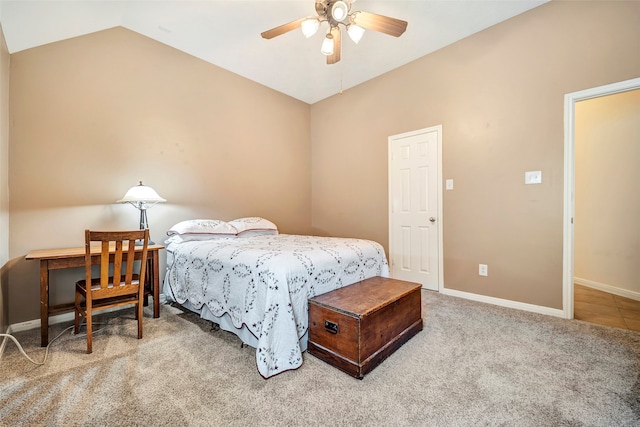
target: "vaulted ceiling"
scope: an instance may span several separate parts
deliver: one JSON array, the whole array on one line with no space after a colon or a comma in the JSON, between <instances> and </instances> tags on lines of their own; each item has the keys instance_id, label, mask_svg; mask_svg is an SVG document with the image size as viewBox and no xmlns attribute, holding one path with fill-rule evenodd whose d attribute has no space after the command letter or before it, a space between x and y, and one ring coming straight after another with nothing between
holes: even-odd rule
<instances>
[{"instance_id":1,"label":"vaulted ceiling","mask_svg":"<svg viewBox=\"0 0 640 427\"><path fill-rule=\"evenodd\" d=\"M303 17L316 15L313 0L278 1L274 0L243 1L238 0L0 0L0 21L10 53L118 26L124 27L310 104L357 85L544 3L549 0L428 0L394 1L359 0L353 4L352 10L362 10L408 21L407 31L398 38L368 30L357 46L347 37L342 37L342 60L336 64L326 65L326 58L319 49L327 28L326 22L315 35L307 40L298 29L267 41L260 36L261 32Z\"/></svg>"}]
</instances>

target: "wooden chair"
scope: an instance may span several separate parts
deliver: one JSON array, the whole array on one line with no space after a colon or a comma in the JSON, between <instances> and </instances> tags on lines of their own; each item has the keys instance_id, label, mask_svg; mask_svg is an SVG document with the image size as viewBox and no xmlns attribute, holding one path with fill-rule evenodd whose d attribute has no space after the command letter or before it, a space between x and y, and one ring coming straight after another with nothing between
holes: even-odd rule
<instances>
[{"instance_id":1,"label":"wooden chair","mask_svg":"<svg viewBox=\"0 0 640 427\"><path fill-rule=\"evenodd\" d=\"M138 323L138 339L142 339L142 327L145 277L147 262L147 250L149 239L149 229L130 231L85 231L85 279L76 282L74 332L78 334L80 315L86 320L87 340L87 353L92 353L92 315L94 311L126 305L135 304L135 317ZM92 278L92 257L99 257L100 274L97 278ZM100 252L91 251L91 242L100 242ZM141 245L135 246L136 240L141 241ZM135 256L138 251L138 259L134 263ZM110 275L110 266L114 266Z\"/></svg>"}]
</instances>

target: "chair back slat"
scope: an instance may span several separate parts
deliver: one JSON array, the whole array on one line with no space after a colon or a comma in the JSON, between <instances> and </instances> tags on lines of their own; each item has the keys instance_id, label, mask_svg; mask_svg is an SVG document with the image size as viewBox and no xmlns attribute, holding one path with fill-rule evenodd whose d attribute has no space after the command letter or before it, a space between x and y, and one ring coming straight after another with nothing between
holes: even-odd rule
<instances>
[{"instance_id":1,"label":"chair back slat","mask_svg":"<svg viewBox=\"0 0 640 427\"><path fill-rule=\"evenodd\" d=\"M115 252L113 258L113 286L120 286L122 281L121 276L123 257L123 243L120 239L115 242Z\"/></svg>"},{"instance_id":2,"label":"chair back slat","mask_svg":"<svg viewBox=\"0 0 640 427\"><path fill-rule=\"evenodd\" d=\"M135 250L135 240L128 240L127 242L126 265L126 269L124 281L126 283L132 283L134 270Z\"/></svg>"},{"instance_id":3,"label":"chair back slat","mask_svg":"<svg viewBox=\"0 0 640 427\"><path fill-rule=\"evenodd\" d=\"M103 289L108 287L109 281L109 268L110 264L109 259L109 241L102 241L101 244L100 270L100 287Z\"/></svg>"}]
</instances>

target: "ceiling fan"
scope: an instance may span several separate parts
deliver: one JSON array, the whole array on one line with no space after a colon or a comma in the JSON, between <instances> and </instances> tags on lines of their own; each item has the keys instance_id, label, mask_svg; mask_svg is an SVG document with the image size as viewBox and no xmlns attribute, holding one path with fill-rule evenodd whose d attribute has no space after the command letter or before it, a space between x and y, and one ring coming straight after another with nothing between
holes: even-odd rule
<instances>
[{"instance_id":1,"label":"ceiling fan","mask_svg":"<svg viewBox=\"0 0 640 427\"><path fill-rule=\"evenodd\" d=\"M329 28L321 47L321 52L327 56L327 64L335 64L341 60L341 31L338 25L344 25L350 38L357 44L367 29L398 37L405 32L407 25L406 21L401 20L363 11L350 11L355 0L324 0L315 2L316 17L306 17L279 26L261 33L262 38L270 39L296 29L300 28L307 39L317 32L322 22L328 22Z\"/></svg>"}]
</instances>

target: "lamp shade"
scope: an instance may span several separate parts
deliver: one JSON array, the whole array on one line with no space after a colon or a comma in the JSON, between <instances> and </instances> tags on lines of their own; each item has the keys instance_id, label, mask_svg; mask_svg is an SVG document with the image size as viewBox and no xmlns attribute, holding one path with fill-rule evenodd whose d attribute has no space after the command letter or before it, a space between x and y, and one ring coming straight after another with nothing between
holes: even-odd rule
<instances>
[{"instance_id":1,"label":"lamp shade","mask_svg":"<svg viewBox=\"0 0 640 427\"><path fill-rule=\"evenodd\" d=\"M306 38L308 38L314 35L318 30L320 26L320 22L315 18L306 18L301 24L301 30Z\"/></svg>"},{"instance_id":2,"label":"lamp shade","mask_svg":"<svg viewBox=\"0 0 640 427\"><path fill-rule=\"evenodd\" d=\"M347 32L350 38L357 44L361 39L365 31L364 28L358 26L354 24L350 24L347 29Z\"/></svg>"},{"instance_id":3,"label":"lamp shade","mask_svg":"<svg viewBox=\"0 0 640 427\"><path fill-rule=\"evenodd\" d=\"M154 189L145 185L140 180L139 185L130 188L126 193L123 198L117 201L117 203L130 203L139 209L145 209L158 203L167 202L164 198L160 197Z\"/></svg>"},{"instance_id":4,"label":"lamp shade","mask_svg":"<svg viewBox=\"0 0 640 427\"><path fill-rule=\"evenodd\" d=\"M327 34L321 45L321 50L322 54L327 55L332 55L334 51L334 44L333 37L330 33L328 34Z\"/></svg>"}]
</instances>

